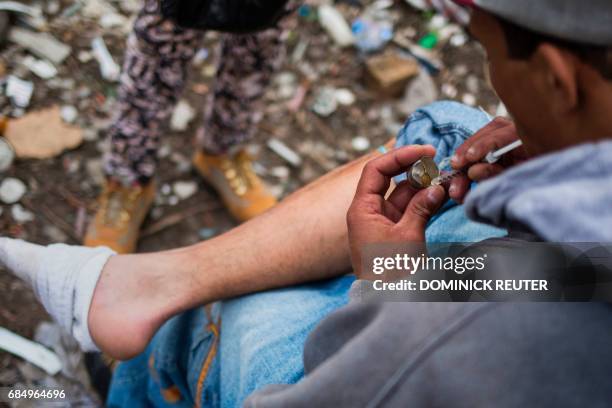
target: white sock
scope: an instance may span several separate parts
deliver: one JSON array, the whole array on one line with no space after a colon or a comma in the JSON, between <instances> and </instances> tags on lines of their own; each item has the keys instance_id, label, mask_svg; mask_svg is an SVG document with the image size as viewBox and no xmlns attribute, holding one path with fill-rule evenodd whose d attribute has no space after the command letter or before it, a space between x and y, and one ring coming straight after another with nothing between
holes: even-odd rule
<instances>
[{"instance_id":1,"label":"white sock","mask_svg":"<svg viewBox=\"0 0 612 408\"><path fill-rule=\"evenodd\" d=\"M115 252L106 247L91 248L58 244L51 245L46 247L8 238L0 238L0 264L3 264L17 276L31 285L36 295L47 311L57 322L60 326L73 335L83 351L97 351L98 349L91 338L88 326L88 315L94 290L103 268L108 260Z\"/></svg>"}]
</instances>

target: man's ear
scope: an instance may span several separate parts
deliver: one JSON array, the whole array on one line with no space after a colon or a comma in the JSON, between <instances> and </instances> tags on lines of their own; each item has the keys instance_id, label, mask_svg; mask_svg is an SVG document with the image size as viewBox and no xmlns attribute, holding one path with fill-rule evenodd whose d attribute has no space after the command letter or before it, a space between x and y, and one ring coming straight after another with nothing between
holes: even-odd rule
<instances>
[{"instance_id":1,"label":"man's ear","mask_svg":"<svg viewBox=\"0 0 612 408\"><path fill-rule=\"evenodd\" d=\"M547 89L547 94L551 95L550 105L559 113L565 113L574 110L578 104L579 93L577 77L576 57L567 51L548 43L543 43L538 46L534 56L537 62L543 70L545 84L544 85Z\"/></svg>"}]
</instances>

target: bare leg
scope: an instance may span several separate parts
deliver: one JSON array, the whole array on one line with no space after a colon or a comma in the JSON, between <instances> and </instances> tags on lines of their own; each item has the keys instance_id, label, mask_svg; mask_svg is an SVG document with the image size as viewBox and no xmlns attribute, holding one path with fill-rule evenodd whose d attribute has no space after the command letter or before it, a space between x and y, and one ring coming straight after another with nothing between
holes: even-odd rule
<instances>
[{"instance_id":1,"label":"bare leg","mask_svg":"<svg viewBox=\"0 0 612 408\"><path fill-rule=\"evenodd\" d=\"M125 359L141 353L157 329L171 316L199 305L248 293L334 277L350 271L350 264L346 222L345 218L364 164L378 153L373 153L334 171L292 195L272 210L212 240L186 248L152 254L124 255L111 258L104 269L96 287L89 314L89 327L92 338L101 349L113 357Z\"/></svg>"}]
</instances>

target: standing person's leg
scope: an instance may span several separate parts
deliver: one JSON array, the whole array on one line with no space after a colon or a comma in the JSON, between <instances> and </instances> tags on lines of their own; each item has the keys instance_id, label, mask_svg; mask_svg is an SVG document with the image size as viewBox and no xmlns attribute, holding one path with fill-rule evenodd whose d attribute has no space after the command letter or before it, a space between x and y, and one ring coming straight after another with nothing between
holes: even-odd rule
<instances>
[{"instance_id":1,"label":"standing person's leg","mask_svg":"<svg viewBox=\"0 0 612 408\"><path fill-rule=\"evenodd\" d=\"M251 167L251 159L241 147L253 139L264 111L263 96L270 83L272 76L283 64L285 55L285 40L288 35L288 18L282 18L276 26L258 33L241 35L225 34L221 35L220 56L217 74L204 114L204 122L198 133L197 142L200 150L194 158L195 166L206 180L216 188L229 210L236 219L245 221L263 212L275 204L276 200L266 189ZM297 2L292 0L287 3L286 10L287 15L294 10Z\"/></svg>"},{"instance_id":2,"label":"standing person's leg","mask_svg":"<svg viewBox=\"0 0 612 408\"><path fill-rule=\"evenodd\" d=\"M161 15L159 0L146 0L143 8L135 21L133 31L129 37L118 91L119 95L114 122L109 131L111 150L105 157L105 170L108 180L99 201L100 207L87 233L84 244L90 246L106 245L121 253L133 252L137 241L139 228L151 205L155 194L152 178L155 172L161 125L169 116L185 84L188 65L198 48L202 32L183 29Z\"/></svg>"}]
</instances>

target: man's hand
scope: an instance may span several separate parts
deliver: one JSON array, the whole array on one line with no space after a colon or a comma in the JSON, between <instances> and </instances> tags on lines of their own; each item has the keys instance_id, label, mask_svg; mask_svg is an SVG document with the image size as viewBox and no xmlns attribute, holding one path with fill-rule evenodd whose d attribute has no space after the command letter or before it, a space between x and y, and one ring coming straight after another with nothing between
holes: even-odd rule
<instances>
[{"instance_id":1,"label":"man's hand","mask_svg":"<svg viewBox=\"0 0 612 408\"><path fill-rule=\"evenodd\" d=\"M476 133L457 149L451 163L452 167L457 170L467 170L466 175L460 175L453 178L449 190L450 197L459 203L463 202L472 181L480 181L495 176L507 168L527 159L527 155L524 148L520 147L504 155L497 163L491 164L482 162L489 152L503 147L519 139L514 123L509 120L497 117Z\"/></svg>"},{"instance_id":2,"label":"man's hand","mask_svg":"<svg viewBox=\"0 0 612 408\"><path fill-rule=\"evenodd\" d=\"M354 272L358 277L363 278L365 274L361 267L363 246L371 243L400 242L424 242L426 224L442 205L446 198L445 190L439 186L421 190L414 189L408 182L401 182L386 199L385 197L390 187L391 178L405 172L411 165L422 157L435 155L435 148L431 146L407 146L392 151L369 162L363 170L354 199L347 214L349 241Z\"/></svg>"}]
</instances>

